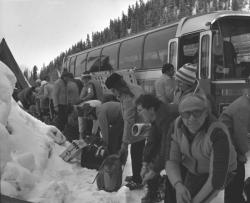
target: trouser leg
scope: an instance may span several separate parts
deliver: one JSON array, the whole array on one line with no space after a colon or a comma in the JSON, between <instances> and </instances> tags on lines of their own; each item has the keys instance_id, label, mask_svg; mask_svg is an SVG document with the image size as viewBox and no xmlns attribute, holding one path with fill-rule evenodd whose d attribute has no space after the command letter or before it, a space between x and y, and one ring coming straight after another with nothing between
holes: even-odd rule
<instances>
[{"instance_id":1,"label":"trouser leg","mask_svg":"<svg viewBox=\"0 0 250 203\"><path fill-rule=\"evenodd\" d=\"M170 182L168 178L168 176L166 176L165 185L165 196L164 203L176 203L176 194L175 190Z\"/></svg>"},{"instance_id":2,"label":"trouser leg","mask_svg":"<svg viewBox=\"0 0 250 203\"><path fill-rule=\"evenodd\" d=\"M106 139L104 137L104 141L106 140L108 148L110 154L114 154L118 152L120 150L122 141L123 129L123 121L118 123L117 123L111 127L110 128L108 137L110 138Z\"/></svg>"},{"instance_id":3,"label":"trouser leg","mask_svg":"<svg viewBox=\"0 0 250 203\"><path fill-rule=\"evenodd\" d=\"M64 130L65 125L67 121L67 105L58 105L58 116L56 125L59 130L62 131Z\"/></svg>"},{"instance_id":4,"label":"trouser leg","mask_svg":"<svg viewBox=\"0 0 250 203\"><path fill-rule=\"evenodd\" d=\"M242 203L246 202L244 200L243 193L245 174L245 166L243 162L238 162L237 165L236 175L235 175L230 183L226 186L224 196L224 202L227 203Z\"/></svg>"},{"instance_id":5,"label":"trouser leg","mask_svg":"<svg viewBox=\"0 0 250 203\"><path fill-rule=\"evenodd\" d=\"M84 139L87 135L91 135L92 133L93 121L91 120L86 119L82 117L78 117L78 119L79 133L80 139Z\"/></svg>"},{"instance_id":6,"label":"trouser leg","mask_svg":"<svg viewBox=\"0 0 250 203\"><path fill-rule=\"evenodd\" d=\"M141 169L142 165L142 160L143 152L145 144L145 140L144 140L142 141L141 141L131 144L131 162L132 166L133 180L134 181L138 183L141 183L142 181L140 174Z\"/></svg>"}]
</instances>

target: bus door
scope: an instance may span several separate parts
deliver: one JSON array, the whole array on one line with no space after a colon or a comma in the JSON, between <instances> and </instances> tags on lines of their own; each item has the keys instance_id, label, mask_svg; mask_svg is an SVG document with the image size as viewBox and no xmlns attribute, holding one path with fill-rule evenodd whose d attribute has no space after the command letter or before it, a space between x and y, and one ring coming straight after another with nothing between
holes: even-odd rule
<instances>
[{"instance_id":1,"label":"bus door","mask_svg":"<svg viewBox=\"0 0 250 203\"><path fill-rule=\"evenodd\" d=\"M250 70L250 18L242 16L233 16L223 18L215 22L212 26L213 33L211 69L212 89L215 94L215 100L217 107L218 112L221 113L225 107L240 96L241 96L244 89L249 86Z\"/></svg>"},{"instance_id":2,"label":"bus door","mask_svg":"<svg viewBox=\"0 0 250 203\"><path fill-rule=\"evenodd\" d=\"M215 95L211 95L214 93L211 90L211 56L212 36L212 32L210 31L207 31L200 33L200 37L199 42L200 40L199 47L198 66L198 77L201 88L207 93L205 94L209 94L213 97L215 97Z\"/></svg>"},{"instance_id":3,"label":"bus door","mask_svg":"<svg viewBox=\"0 0 250 203\"><path fill-rule=\"evenodd\" d=\"M169 40L168 47L169 52L168 53L168 63L171 63L174 67L176 72L177 69L178 63L178 56L177 58L178 54L177 56L178 52L178 48L179 40L178 38L174 38L174 39Z\"/></svg>"}]
</instances>

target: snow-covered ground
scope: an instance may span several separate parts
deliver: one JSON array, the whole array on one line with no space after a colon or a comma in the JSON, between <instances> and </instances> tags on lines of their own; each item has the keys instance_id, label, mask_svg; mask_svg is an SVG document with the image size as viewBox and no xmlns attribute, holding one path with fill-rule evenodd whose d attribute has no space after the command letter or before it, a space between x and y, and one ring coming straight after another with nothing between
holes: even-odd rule
<instances>
[{"instance_id":1,"label":"snow-covered ground","mask_svg":"<svg viewBox=\"0 0 250 203\"><path fill-rule=\"evenodd\" d=\"M21 109L11 97L16 80L12 72L5 65L0 62L0 153L1 193L9 196L34 202L49 203L96 203L103 202L112 203L139 202L144 192L143 190L130 191L127 187L123 186L118 192L109 193L102 191L98 191L95 183L92 183L98 171L82 168L76 163L72 164L64 162L58 155L65 149L69 143L62 145L56 144L50 136L54 133L61 134L54 126L49 126L31 116ZM131 161L129 158L122 176L131 175ZM214 202L215 203L222 203L222 192ZM247 176L250 176L250 165L249 161L246 170Z\"/></svg>"}]
</instances>

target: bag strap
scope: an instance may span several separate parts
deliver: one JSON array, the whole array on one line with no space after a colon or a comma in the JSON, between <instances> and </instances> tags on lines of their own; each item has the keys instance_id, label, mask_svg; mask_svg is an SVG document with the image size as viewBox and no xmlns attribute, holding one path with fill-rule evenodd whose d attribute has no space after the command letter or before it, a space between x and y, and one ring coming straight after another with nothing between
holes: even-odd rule
<instances>
[{"instance_id":1,"label":"bag strap","mask_svg":"<svg viewBox=\"0 0 250 203\"><path fill-rule=\"evenodd\" d=\"M91 181L93 182L89 184L94 184L95 180L96 181L98 174L99 176L100 171L104 166L104 164L106 160L108 157L106 157L103 161L101 165L98 170L98 172L95 177L93 181Z\"/></svg>"},{"instance_id":2,"label":"bag strap","mask_svg":"<svg viewBox=\"0 0 250 203\"><path fill-rule=\"evenodd\" d=\"M99 176L100 171L104 166L104 164L107 159L108 157L109 159L109 156L105 158L102 163L98 170L98 172L95 177L93 181L91 181L93 182L89 184L94 184L95 180L96 181L98 174ZM122 174L123 174L125 167L125 165L122 165Z\"/></svg>"}]
</instances>

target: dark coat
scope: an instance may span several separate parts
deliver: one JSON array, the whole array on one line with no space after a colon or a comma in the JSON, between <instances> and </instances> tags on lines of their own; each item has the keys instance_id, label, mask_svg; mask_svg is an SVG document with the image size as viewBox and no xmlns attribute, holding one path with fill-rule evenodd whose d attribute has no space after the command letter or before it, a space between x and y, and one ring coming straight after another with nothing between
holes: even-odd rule
<instances>
[{"instance_id":1,"label":"dark coat","mask_svg":"<svg viewBox=\"0 0 250 203\"><path fill-rule=\"evenodd\" d=\"M143 157L143 161L149 163L153 163L153 170L156 172L160 172L164 167L166 156L168 156L169 151L170 147L171 136L169 132L170 126L172 122L176 119L179 114L178 111L178 105L174 104L164 104L162 103L159 108L156 112L156 120L152 123L152 127L147 141L144 150Z\"/></svg>"}]
</instances>

